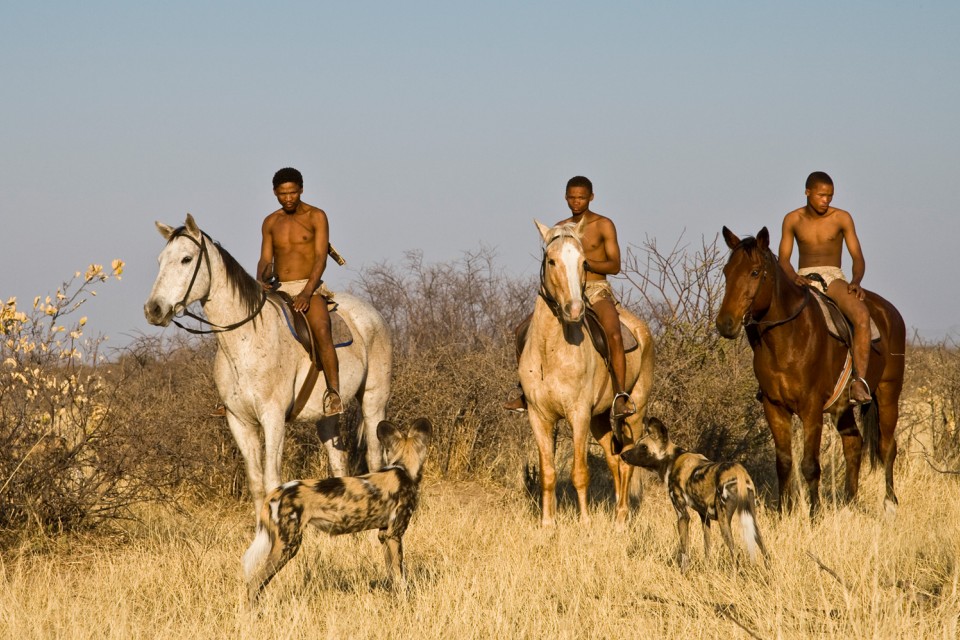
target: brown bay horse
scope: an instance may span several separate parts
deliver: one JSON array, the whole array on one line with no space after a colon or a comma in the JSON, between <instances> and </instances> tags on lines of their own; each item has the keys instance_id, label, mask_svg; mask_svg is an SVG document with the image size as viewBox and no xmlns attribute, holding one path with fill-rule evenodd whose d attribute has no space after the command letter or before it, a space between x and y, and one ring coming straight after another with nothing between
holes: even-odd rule
<instances>
[{"instance_id":1,"label":"brown bay horse","mask_svg":"<svg viewBox=\"0 0 960 640\"><path fill-rule=\"evenodd\" d=\"M589 481L587 450L591 433L601 446L614 482L617 522L625 522L628 516L632 466L619 458L609 414L614 395L609 369L588 336L585 324L587 302L584 294L586 261L580 237L581 225L565 224L550 228L537 222L543 243L541 287L518 366L519 378L528 403L528 416L539 452L542 507L541 524L548 527L555 523L556 495L555 433L558 421L564 417L573 431L573 461L571 479L576 490L581 521L588 521L587 492ZM654 346L650 330L644 321L623 308L618 308L621 320L638 342L638 348L626 354L626 377L624 387L638 411L621 426L622 444L631 444L634 437L640 433L653 378Z\"/></svg>"},{"instance_id":2,"label":"brown bay horse","mask_svg":"<svg viewBox=\"0 0 960 640\"><path fill-rule=\"evenodd\" d=\"M811 517L819 510L820 451L824 412L832 416L841 438L846 468L846 499L853 499L857 492L864 439L872 465L882 460L885 473L886 492L884 504L889 514L895 512L897 500L894 490L893 467L897 449L895 437L904 372L905 324L896 307L875 293L867 291L865 301L882 337L872 347L865 377L874 398L862 411L863 436L858 429L846 392L829 407L825 406L835 395L835 388L846 359L848 349L838 340L829 335L824 317L808 288L797 285L789 279L769 247L769 234L765 226L755 237L740 239L724 226L723 237L732 251L723 271L727 288L715 322L723 337L736 338L744 327L754 355L754 371L760 386L763 409L775 443L780 509L793 507L792 483L791 419L795 413L803 423L803 455L800 468L808 487Z\"/></svg>"}]
</instances>

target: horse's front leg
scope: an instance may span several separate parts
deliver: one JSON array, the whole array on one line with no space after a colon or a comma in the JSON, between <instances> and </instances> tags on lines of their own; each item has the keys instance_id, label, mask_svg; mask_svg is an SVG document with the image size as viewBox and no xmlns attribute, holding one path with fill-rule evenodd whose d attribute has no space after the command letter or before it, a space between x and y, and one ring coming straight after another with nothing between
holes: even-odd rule
<instances>
[{"instance_id":1,"label":"horse's front leg","mask_svg":"<svg viewBox=\"0 0 960 640\"><path fill-rule=\"evenodd\" d=\"M556 507L556 473L554 448L555 444L554 438L555 420L551 420L539 414L532 405L528 412L528 416L539 453L540 476L542 508L541 523L545 528L555 525Z\"/></svg>"},{"instance_id":2,"label":"horse's front leg","mask_svg":"<svg viewBox=\"0 0 960 640\"><path fill-rule=\"evenodd\" d=\"M266 494L264 487L263 466L263 454L257 425L244 422L228 409L226 415L228 425L245 463L249 491L253 500L255 518L258 517Z\"/></svg>"},{"instance_id":3,"label":"horse's front leg","mask_svg":"<svg viewBox=\"0 0 960 640\"><path fill-rule=\"evenodd\" d=\"M262 482L265 493L281 485L281 472L283 448L285 433L285 415L280 410L272 410L264 413L260 418L263 431L264 443L263 478Z\"/></svg>"},{"instance_id":4,"label":"horse's front leg","mask_svg":"<svg viewBox=\"0 0 960 640\"><path fill-rule=\"evenodd\" d=\"M818 515L820 508L819 486L821 474L821 467L819 459L823 424L823 414L821 406L816 406L805 409L800 417L803 425L803 453L801 463L801 472L807 484L810 508L810 517L814 518Z\"/></svg>"},{"instance_id":5,"label":"horse's front leg","mask_svg":"<svg viewBox=\"0 0 960 640\"><path fill-rule=\"evenodd\" d=\"M791 492L792 470L792 459L791 438L792 434L791 413L785 408L775 405L764 396L762 402L764 413L772 434L774 442L776 459L776 469L778 478L779 492L778 509L782 515L784 510L791 511L793 506L793 496Z\"/></svg>"},{"instance_id":6,"label":"horse's front leg","mask_svg":"<svg viewBox=\"0 0 960 640\"><path fill-rule=\"evenodd\" d=\"M590 519L587 501L587 494L590 478L589 468L587 462L587 457L590 432L590 423L591 417L588 411L579 415L567 416L573 432L573 460L571 476L571 480L577 494L580 518L581 523L589 523Z\"/></svg>"},{"instance_id":7,"label":"horse's front leg","mask_svg":"<svg viewBox=\"0 0 960 640\"><path fill-rule=\"evenodd\" d=\"M593 436L602 447L607 465L611 473L615 493L616 509L616 522L620 525L625 524L629 518L630 486L633 470L633 466L623 461L619 455L613 453L612 446L612 433L608 414L606 412L592 418L590 425ZM633 428L630 424L631 417L625 422L624 435L626 445L634 441Z\"/></svg>"}]
</instances>

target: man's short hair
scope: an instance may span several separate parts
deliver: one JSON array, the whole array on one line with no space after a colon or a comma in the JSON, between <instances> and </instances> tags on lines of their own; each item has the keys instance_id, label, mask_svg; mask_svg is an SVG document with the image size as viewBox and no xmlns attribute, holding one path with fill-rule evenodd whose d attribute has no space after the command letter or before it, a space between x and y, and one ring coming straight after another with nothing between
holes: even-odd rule
<instances>
[{"instance_id":1,"label":"man's short hair","mask_svg":"<svg viewBox=\"0 0 960 640\"><path fill-rule=\"evenodd\" d=\"M593 186L591 181L587 178L583 176L575 176L568 180L566 188L568 190L573 187L585 187L592 196L593 193Z\"/></svg>"},{"instance_id":2,"label":"man's short hair","mask_svg":"<svg viewBox=\"0 0 960 640\"><path fill-rule=\"evenodd\" d=\"M302 174L297 169L290 167L279 169L275 174L272 181L274 189L277 189L281 184L288 183L296 183L301 189L303 186L303 181Z\"/></svg>"},{"instance_id":3,"label":"man's short hair","mask_svg":"<svg viewBox=\"0 0 960 640\"><path fill-rule=\"evenodd\" d=\"M818 184L823 184L831 186L834 186L833 180L827 173L820 171L815 171L809 175L806 181L805 186L806 189L811 189Z\"/></svg>"}]
</instances>

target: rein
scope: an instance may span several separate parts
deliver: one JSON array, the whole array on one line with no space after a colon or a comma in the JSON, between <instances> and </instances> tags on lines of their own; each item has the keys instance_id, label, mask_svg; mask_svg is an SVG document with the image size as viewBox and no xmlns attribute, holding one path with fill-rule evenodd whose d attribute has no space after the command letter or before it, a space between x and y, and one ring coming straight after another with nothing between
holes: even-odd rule
<instances>
[{"instance_id":1,"label":"rein","mask_svg":"<svg viewBox=\"0 0 960 640\"><path fill-rule=\"evenodd\" d=\"M189 317L211 327L207 330L188 327L178 322L176 318L172 320L175 325L192 334L200 335L227 332L235 329L254 319L261 312L268 295L264 292L259 304L251 315L237 322L224 326L213 323L204 318L193 313L187 308L187 301L194 285L199 272L201 263L205 261L207 266L208 279L212 284L212 273L206 241L207 235L201 231L201 237L199 241L195 239L183 230L171 236L171 240L177 237L184 237L188 239L199 247L200 253L192 277L182 300L178 303L183 309L179 317ZM204 304L208 298L203 298L200 302Z\"/></svg>"},{"instance_id":2,"label":"rein","mask_svg":"<svg viewBox=\"0 0 960 640\"><path fill-rule=\"evenodd\" d=\"M766 320L756 321L750 314L752 309L753 301L751 301L751 306L744 315L742 323L744 327L755 326L760 334L765 330L788 323L797 318L809 302L811 295L807 287L803 287L803 299L796 310L791 313L788 317L777 320ZM768 264L765 263L763 272L761 276L761 284L766 279L768 272Z\"/></svg>"}]
</instances>

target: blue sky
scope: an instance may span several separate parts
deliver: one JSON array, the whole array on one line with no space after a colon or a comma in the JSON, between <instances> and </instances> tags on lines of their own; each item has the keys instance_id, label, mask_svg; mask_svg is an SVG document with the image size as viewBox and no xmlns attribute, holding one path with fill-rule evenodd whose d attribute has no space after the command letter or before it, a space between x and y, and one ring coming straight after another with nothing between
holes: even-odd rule
<instances>
[{"instance_id":1,"label":"blue sky","mask_svg":"<svg viewBox=\"0 0 960 640\"><path fill-rule=\"evenodd\" d=\"M3 218L0 296L27 299L52 291L75 271L119 257L128 262L123 281L102 285L87 311L91 327L119 346L138 332L153 333L141 315L163 243L152 222L181 223L187 211L251 271L256 266L261 218L276 207L269 180L280 166L297 166L306 176L304 200L327 210L333 239L350 264L327 269L332 286L345 287L367 264L400 260L406 250L421 249L427 261L447 261L482 245L494 248L505 271L523 276L537 272L538 240L532 218L554 221L567 215L562 194L567 177L584 173L595 183L594 209L615 219L624 249L654 236L662 246L713 237L724 224L744 235L768 226L777 242L783 213L803 204L803 180L811 170L827 170L837 183L834 204L853 213L868 263L864 284L899 305L908 325L930 339L960 336L960 288L953 282L960 158L960 4L949 2L749 2L595 3L541 2L324 2L6 3L0 10L0 214Z\"/></svg>"}]
</instances>

